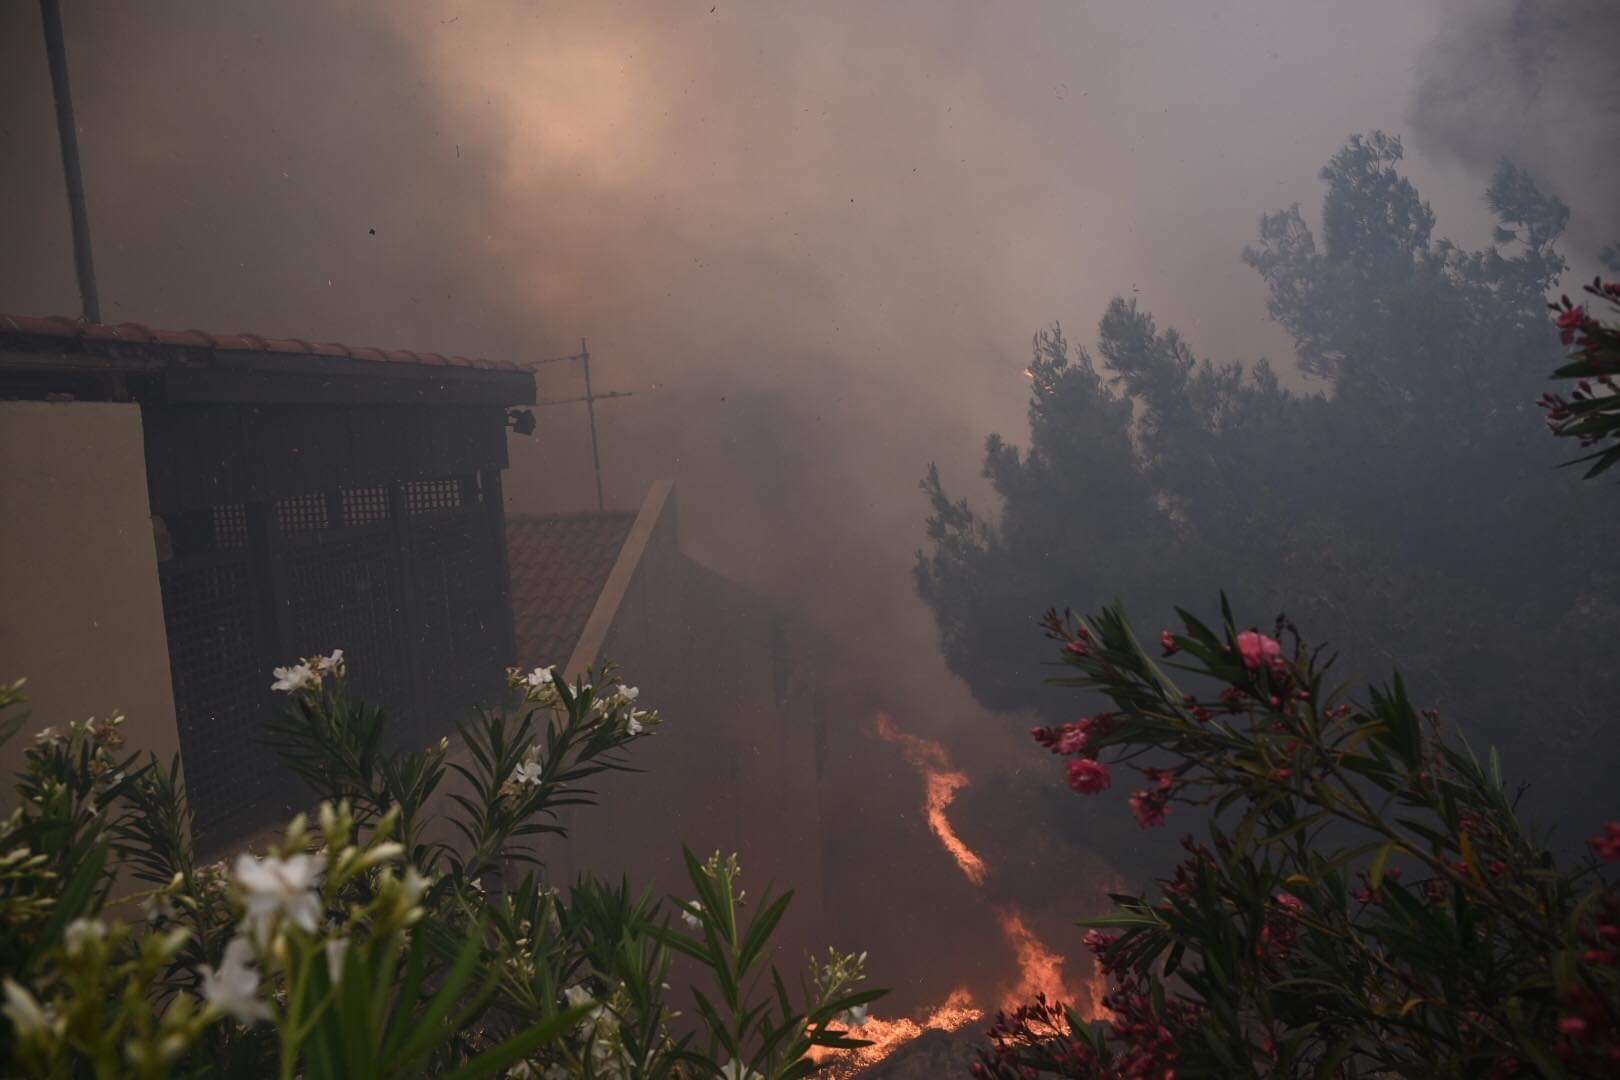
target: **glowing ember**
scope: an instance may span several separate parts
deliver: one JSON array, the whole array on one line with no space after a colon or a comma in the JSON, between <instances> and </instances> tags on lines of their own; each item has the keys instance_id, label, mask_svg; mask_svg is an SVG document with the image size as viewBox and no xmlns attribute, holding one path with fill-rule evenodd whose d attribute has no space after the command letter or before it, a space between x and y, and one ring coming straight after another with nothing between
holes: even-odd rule
<instances>
[{"instance_id":1,"label":"glowing ember","mask_svg":"<svg viewBox=\"0 0 1620 1080\"><path fill-rule=\"evenodd\" d=\"M955 860L966 877L976 885L983 885L987 871L983 860L966 845L955 832L946 814L958 790L970 783L966 774L952 769L948 757L940 744L900 731L886 714L878 713L874 723L876 733L884 740L898 745L907 761L922 772L926 786L924 810L931 829Z\"/></svg>"},{"instance_id":2,"label":"glowing ember","mask_svg":"<svg viewBox=\"0 0 1620 1080\"><path fill-rule=\"evenodd\" d=\"M873 1017L849 1032L853 1037L871 1041L871 1045L853 1050L813 1049L811 1057L818 1063L827 1063L816 1075L827 1080L845 1080L889 1057L895 1050L930 1030L954 1031L982 1019L983 1011L976 1007L968 990L960 987L922 1020L906 1018L890 1020Z\"/></svg>"}]
</instances>

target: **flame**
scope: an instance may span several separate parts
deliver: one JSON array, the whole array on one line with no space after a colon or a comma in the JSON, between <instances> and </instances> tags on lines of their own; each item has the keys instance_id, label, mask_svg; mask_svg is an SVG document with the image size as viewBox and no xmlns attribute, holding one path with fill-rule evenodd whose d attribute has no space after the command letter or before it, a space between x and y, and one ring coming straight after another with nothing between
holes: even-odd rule
<instances>
[{"instance_id":1,"label":"flame","mask_svg":"<svg viewBox=\"0 0 1620 1080\"><path fill-rule=\"evenodd\" d=\"M1063 975L1064 960L1045 945L1028 926L1020 912L1013 909L1001 911L1001 922L1003 930L1016 952L1020 971L1020 981L1003 997L1002 1008L1010 1011L1042 994L1050 1001L1079 1001L1083 995L1066 985Z\"/></svg>"},{"instance_id":2,"label":"flame","mask_svg":"<svg viewBox=\"0 0 1620 1080\"><path fill-rule=\"evenodd\" d=\"M873 1016L848 1032L853 1037L870 1041L870 1045L852 1050L842 1050L818 1047L811 1050L811 1059L818 1063L827 1063L817 1075L828 1080L845 1080L882 1061L900 1047L931 1030L954 1031L983 1018L983 1011L975 1005L971 993L965 988L958 988L921 1020L908 1018L884 1019Z\"/></svg>"},{"instance_id":3,"label":"flame","mask_svg":"<svg viewBox=\"0 0 1620 1080\"><path fill-rule=\"evenodd\" d=\"M986 864L957 835L946 814L958 790L970 783L966 774L952 768L944 748L938 743L900 731L887 714L878 713L873 724L880 738L899 746L905 759L923 774L926 787L924 808L929 826L969 880L976 885L982 885L987 875Z\"/></svg>"},{"instance_id":4,"label":"flame","mask_svg":"<svg viewBox=\"0 0 1620 1080\"><path fill-rule=\"evenodd\" d=\"M878 737L899 747L907 762L917 769L925 782L924 808L930 828L970 882L982 887L988 874L986 862L958 836L946 814L958 791L971 781L966 774L954 768L942 744L901 731L887 714L877 713L873 726ZM982 1018L984 1013L966 988L958 988L920 1021L911 1018L885 1019L873 1016L849 1033L872 1044L855 1050L812 1049L812 1060L824 1065L817 1075L828 1080L851 1079L929 1030L955 1031ZM1015 906L998 910L1001 927L1017 957L1020 979L1003 997L1001 1008L1009 1011L1043 993L1052 1002L1087 1002L1086 1018L1107 1017L1100 980L1084 979L1072 986L1064 980L1064 960L1041 941Z\"/></svg>"}]
</instances>

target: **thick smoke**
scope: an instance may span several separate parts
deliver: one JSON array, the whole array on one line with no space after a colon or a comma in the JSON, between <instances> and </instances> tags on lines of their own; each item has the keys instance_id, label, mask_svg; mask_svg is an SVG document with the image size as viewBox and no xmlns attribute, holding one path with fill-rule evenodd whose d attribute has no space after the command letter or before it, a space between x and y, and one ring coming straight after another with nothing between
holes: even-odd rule
<instances>
[{"instance_id":1,"label":"thick smoke","mask_svg":"<svg viewBox=\"0 0 1620 1080\"><path fill-rule=\"evenodd\" d=\"M1613 167L1620 162L1620 71L1613 59L1620 42L1620 6L1608 0L1562 0L1556 4L1525 0L1462 0L1452 3L1446 29L1423 56L1410 117L1419 151L1452 156L1484 178L1505 158L1527 167L1548 187L1572 206L1570 245L1580 272L1595 250L1620 239L1620 202L1614 195Z\"/></svg>"},{"instance_id":2,"label":"thick smoke","mask_svg":"<svg viewBox=\"0 0 1620 1080\"><path fill-rule=\"evenodd\" d=\"M608 502L630 507L657 474L674 472L687 550L808 619L869 666L886 704L921 734L949 734L976 771L958 828L975 848L1024 843L1015 867L1052 885L1052 904L1070 916L1083 887L1049 823L1020 816L1035 786L1061 782L1032 758L1020 724L985 717L947 673L909 575L925 509L915 484L930 460L971 496L986 431L1023 439L1028 336L1061 317L1079 340L1115 292L1139 298L1213 357L1290 359L1286 339L1266 321L1263 286L1238 260L1262 212L1320 199L1315 173L1351 131L1403 126L1424 45L1440 26L1440 7L1406 0L1237 0L989 5L973 0L775 4L727 2L355 2L308 4L149 2L64 4L104 313L113 320L525 359L568 353L589 337L597 389L638 393L600 407ZM0 312L76 312L71 253L37 12L30 2L0 7ZM582 509L593 503L582 414L543 408L539 435L515 449L507 492L517 510ZM1479 183L1446 187L1417 159L1411 170L1442 212L1478 204ZM834 821L882 864L888 820ZM909 813L921 790L902 762L883 778ZM581 389L563 368L545 369L542 393L566 398ZM879 753L870 739L840 752Z\"/></svg>"},{"instance_id":3,"label":"thick smoke","mask_svg":"<svg viewBox=\"0 0 1620 1080\"><path fill-rule=\"evenodd\" d=\"M1072 4L719 5L708 3L214 5L70 5L66 14L102 291L110 319L513 357L560 354L591 338L599 387L644 393L601 410L609 501L631 505L655 471L676 471L689 547L883 660L906 687L944 717L966 708L946 678L907 575L923 509L914 484L930 459L963 484L976 476L983 432L1021 430L1027 336L1056 317L1086 324L1118 290L1162 310L1214 356L1286 355L1286 342L1264 321L1262 288L1236 261L1261 211L1318 198L1314 172L1350 130L1400 125L1410 51L1433 27L1417 6L1316 3ZM9 253L0 266L0 308L34 314L76 309L37 12L20 3L1 12L0 218ZM526 507L589 504L579 411L557 408L514 468L508 491ZM545 392L572 395L562 371L547 370Z\"/></svg>"}]
</instances>

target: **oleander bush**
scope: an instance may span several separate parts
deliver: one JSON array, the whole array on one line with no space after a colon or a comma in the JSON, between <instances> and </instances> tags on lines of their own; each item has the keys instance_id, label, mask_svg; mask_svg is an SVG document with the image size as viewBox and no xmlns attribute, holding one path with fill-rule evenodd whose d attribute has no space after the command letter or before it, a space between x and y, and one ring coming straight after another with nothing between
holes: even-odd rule
<instances>
[{"instance_id":1,"label":"oleander bush","mask_svg":"<svg viewBox=\"0 0 1620 1080\"><path fill-rule=\"evenodd\" d=\"M1602 474L1620 461L1620 399L1614 378L1620 374L1620 326L1602 321L1566 295L1550 307L1555 313L1562 343L1570 350L1566 363L1553 372L1553 378L1576 382L1572 390L1544 394L1539 403L1546 410L1548 426L1556 436L1575 439L1586 453L1569 464L1590 463L1585 475L1589 478ZM1584 287L1584 292L1613 312L1620 312L1620 281L1604 282L1600 276Z\"/></svg>"},{"instance_id":2,"label":"oleander bush","mask_svg":"<svg viewBox=\"0 0 1620 1080\"><path fill-rule=\"evenodd\" d=\"M846 1036L849 1017L884 991L860 988L865 957L834 952L812 963L794 987L767 963L770 938L791 901L791 892L747 902L736 857L685 858L695 899L661 900L631 886L584 877L562 889L546 880L541 862L544 839L562 832L558 810L592 802L591 777L628 767L627 748L657 731L660 719L609 666L570 684L547 669L511 673L514 707L478 713L458 735L420 752L389 750L387 713L352 696L341 652L275 670L286 708L270 733L285 762L313 791L318 810L295 818L266 849L202 865L190 845L191 819L179 767L123 753L120 716L34 731L9 815L0 824L0 967L4 975L0 1059L6 1076L562 1077L779 1079L810 1073L809 1048L864 1045ZM26 724L21 683L0 689L0 737L16 737ZM675 958L689 959L696 1013L683 1018L669 1005Z\"/></svg>"},{"instance_id":3,"label":"oleander bush","mask_svg":"<svg viewBox=\"0 0 1620 1080\"><path fill-rule=\"evenodd\" d=\"M1161 633L1157 659L1143 649L1117 604L1088 619L1050 612L1045 623L1068 669L1056 684L1100 692L1113 704L1109 711L1033 732L1037 741L1064 759L1070 787L1084 796L1108 791L1118 774L1135 776L1129 807L1141 828L1165 827L1178 810L1204 827L1181 841L1186 854L1155 896L1118 894L1111 914L1087 922L1086 944L1111 982L1106 1016L1089 1022L1070 1007L1041 999L999 1019L974 1071L992 1077L1413 1076L1592 1076L1620 1072L1620 890L1600 865L1620 858L1620 822L1591 841L1595 856L1564 866L1516 810L1517 795L1494 752L1481 759L1434 714L1414 707L1400 678L1354 697L1328 681L1333 658L1281 619L1269 634L1236 623L1223 597L1221 622L1212 627L1183 611L1181 631Z\"/></svg>"},{"instance_id":4,"label":"oleander bush","mask_svg":"<svg viewBox=\"0 0 1620 1080\"><path fill-rule=\"evenodd\" d=\"M1578 859L1562 858L1520 812L1520 795L1495 749L1481 757L1433 711L1418 709L1398 673L1387 685L1354 688L1329 681L1335 657L1280 616L1268 633L1237 621L1223 595L1220 621L1212 626L1178 607L1181 629L1161 631L1156 658L1138 641L1118 601L1089 618L1049 611L1042 623L1067 671L1051 684L1097 692L1112 705L1104 712L1033 730L1034 740L1064 760L1069 788L1085 796L1109 791L1117 774L1137 776L1127 803L1141 829L1166 826L1177 811L1195 828L1180 841L1186 855L1153 894L1112 894L1112 912L1089 922L1084 940L1110 987L1097 1018L1043 997L999 1016L973 1068L979 1077L1169 1077L1620 1076L1620 888L1609 865L1620 860L1620 822L1608 820ZM1590 479L1620 462L1620 332L1565 296L1552 306L1563 345L1573 351L1552 378L1575 381L1574 389L1541 397L1553 434L1578 440ZM1570 658L1523 616L1487 628L1510 662L1500 668L1504 692L1540 698L1516 719L1521 746L1554 745L1562 732L1556 663ZM1421 629L1440 648L1476 647L1478 625L1429 617ZM1620 309L1620 285L1598 279L1585 289L1599 303ZM1560 522L1575 546L1604 537L1587 523ZM1570 792L1587 806L1613 789Z\"/></svg>"}]
</instances>

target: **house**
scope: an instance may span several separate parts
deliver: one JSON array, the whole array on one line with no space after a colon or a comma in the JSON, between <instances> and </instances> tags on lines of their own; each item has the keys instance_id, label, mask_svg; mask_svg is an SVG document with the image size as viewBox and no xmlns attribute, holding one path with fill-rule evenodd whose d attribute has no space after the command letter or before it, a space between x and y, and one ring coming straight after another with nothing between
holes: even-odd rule
<instances>
[{"instance_id":1,"label":"house","mask_svg":"<svg viewBox=\"0 0 1620 1080\"><path fill-rule=\"evenodd\" d=\"M593 776L600 804L567 810L568 837L541 840L546 876L562 885L585 871L666 894L689 896L680 850L739 852L753 903L770 883L795 887L796 900L777 937L776 957L790 973L809 949L833 944L910 957L946 932L961 907L941 901L944 890L964 887L917 814L917 777L865 735L873 709L895 706L865 660L682 550L674 485L655 482L636 511L558 513L538 497L522 512L502 508L508 414L537 400L533 376L520 367L414 353L0 316L0 680L26 675L38 725L123 710L131 746L183 761L205 853L219 854L309 803L259 738L272 701L270 668L341 646L360 692L392 707L411 744L437 739L476 702L500 697L505 666L554 664L575 678L611 658L666 720L656 735L629 748L630 772ZM554 453L522 438L515 469L555 469ZM0 767L12 772L22 752L17 741L0 748Z\"/></svg>"},{"instance_id":2,"label":"house","mask_svg":"<svg viewBox=\"0 0 1620 1080\"><path fill-rule=\"evenodd\" d=\"M0 501L9 520L0 547L0 677L30 676L36 713L68 719L124 708L134 743L164 756L180 751L203 847L214 848L304 801L259 737L272 702L270 670L303 656L344 648L359 691L402 717L401 738L416 743L439 737L471 702L496 698L515 651L508 598L501 482L510 409L535 403L534 376L520 365L433 354L44 318L0 316Z\"/></svg>"}]
</instances>

